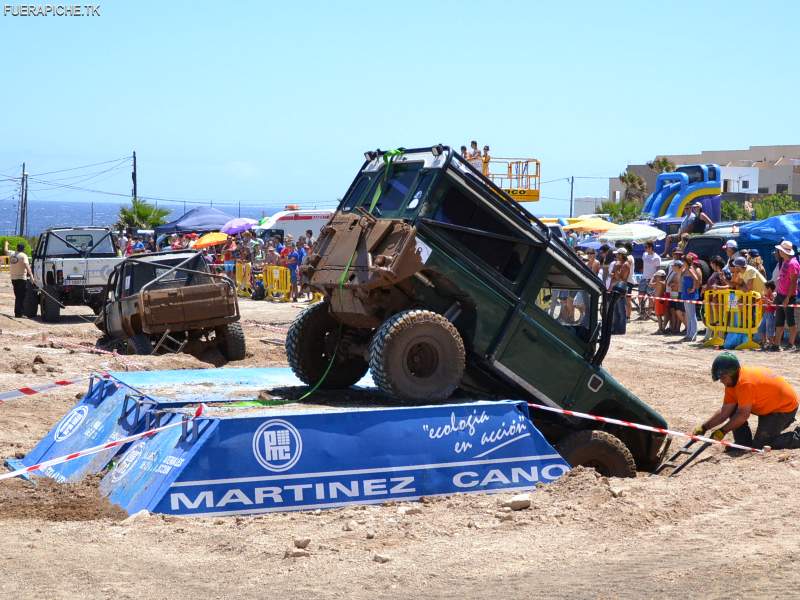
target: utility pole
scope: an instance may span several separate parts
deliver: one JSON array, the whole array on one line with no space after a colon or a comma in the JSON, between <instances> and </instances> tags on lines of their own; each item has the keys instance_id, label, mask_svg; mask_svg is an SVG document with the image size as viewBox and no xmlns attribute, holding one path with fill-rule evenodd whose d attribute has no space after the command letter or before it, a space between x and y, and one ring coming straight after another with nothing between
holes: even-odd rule
<instances>
[{"instance_id":1,"label":"utility pole","mask_svg":"<svg viewBox=\"0 0 800 600\"><path fill-rule=\"evenodd\" d=\"M184 216L186 213L186 201L184 201L183 204Z\"/></svg>"},{"instance_id":2,"label":"utility pole","mask_svg":"<svg viewBox=\"0 0 800 600\"><path fill-rule=\"evenodd\" d=\"M19 214L19 218L17 226L17 235L24 237L26 233L28 218L27 214L28 206L27 174L25 168L25 162L22 165L22 172L20 193Z\"/></svg>"},{"instance_id":3,"label":"utility pole","mask_svg":"<svg viewBox=\"0 0 800 600\"><path fill-rule=\"evenodd\" d=\"M574 181L575 177L572 175L569 179L570 183L570 208L569 217L572 218L573 216L573 199L574 185Z\"/></svg>"},{"instance_id":4,"label":"utility pole","mask_svg":"<svg viewBox=\"0 0 800 600\"><path fill-rule=\"evenodd\" d=\"M138 197L137 182L137 162L136 153L134 150L132 158L133 159L132 168L132 198L134 199Z\"/></svg>"},{"instance_id":5,"label":"utility pole","mask_svg":"<svg viewBox=\"0 0 800 600\"><path fill-rule=\"evenodd\" d=\"M90 224L93 225L94 225L94 202L91 202L91 219Z\"/></svg>"},{"instance_id":6,"label":"utility pole","mask_svg":"<svg viewBox=\"0 0 800 600\"><path fill-rule=\"evenodd\" d=\"M238 217L241 217L241 201L238 201Z\"/></svg>"}]
</instances>

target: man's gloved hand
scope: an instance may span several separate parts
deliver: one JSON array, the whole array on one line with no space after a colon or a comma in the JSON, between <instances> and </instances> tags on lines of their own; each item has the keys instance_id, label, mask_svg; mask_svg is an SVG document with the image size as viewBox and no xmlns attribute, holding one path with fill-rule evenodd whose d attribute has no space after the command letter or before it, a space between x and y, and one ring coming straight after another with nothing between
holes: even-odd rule
<instances>
[{"instance_id":1,"label":"man's gloved hand","mask_svg":"<svg viewBox=\"0 0 800 600\"><path fill-rule=\"evenodd\" d=\"M693 436L694 435L701 436L705 434L706 429L704 428L702 424L701 425L697 425L692 431Z\"/></svg>"},{"instance_id":2,"label":"man's gloved hand","mask_svg":"<svg viewBox=\"0 0 800 600\"><path fill-rule=\"evenodd\" d=\"M721 429L717 429L709 436L713 439L717 441L721 441L724 438L725 434Z\"/></svg>"}]
</instances>

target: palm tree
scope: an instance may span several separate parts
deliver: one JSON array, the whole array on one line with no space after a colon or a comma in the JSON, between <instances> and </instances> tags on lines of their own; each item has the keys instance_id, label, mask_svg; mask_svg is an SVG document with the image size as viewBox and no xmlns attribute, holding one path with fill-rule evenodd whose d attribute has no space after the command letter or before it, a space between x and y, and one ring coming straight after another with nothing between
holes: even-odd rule
<instances>
[{"instance_id":1,"label":"palm tree","mask_svg":"<svg viewBox=\"0 0 800 600\"><path fill-rule=\"evenodd\" d=\"M120 228L130 228L151 229L166 222L166 218L170 213L169 209L164 209L137 198L132 198L130 207L120 206L117 226Z\"/></svg>"},{"instance_id":2,"label":"palm tree","mask_svg":"<svg viewBox=\"0 0 800 600\"><path fill-rule=\"evenodd\" d=\"M666 157L656 157L653 161L646 163L649 168L657 173L674 172L676 168L676 165Z\"/></svg>"},{"instance_id":3,"label":"palm tree","mask_svg":"<svg viewBox=\"0 0 800 600\"><path fill-rule=\"evenodd\" d=\"M645 181L642 177L631 172L626 172L619 175L619 180L625 187L623 201L642 203L646 195L647 189L647 185Z\"/></svg>"}]
</instances>

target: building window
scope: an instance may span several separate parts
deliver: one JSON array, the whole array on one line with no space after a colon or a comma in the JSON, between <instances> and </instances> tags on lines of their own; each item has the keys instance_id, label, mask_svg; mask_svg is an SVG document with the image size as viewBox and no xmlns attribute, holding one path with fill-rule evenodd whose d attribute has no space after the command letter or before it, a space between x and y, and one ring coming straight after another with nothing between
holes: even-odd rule
<instances>
[{"instance_id":1,"label":"building window","mask_svg":"<svg viewBox=\"0 0 800 600\"><path fill-rule=\"evenodd\" d=\"M758 194L768 194L768 187L758 187Z\"/></svg>"},{"instance_id":2,"label":"building window","mask_svg":"<svg viewBox=\"0 0 800 600\"><path fill-rule=\"evenodd\" d=\"M788 191L788 184L777 184L776 187L776 193L787 193Z\"/></svg>"},{"instance_id":3,"label":"building window","mask_svg":"<svg viewBox=\"0 0 800 600\"><path fill-rule=\"evenodd\" d=\"M741 183L741 188L744 189L749 189L749 181L745 180L742 180Z\"/></svg>"}]
</instances>

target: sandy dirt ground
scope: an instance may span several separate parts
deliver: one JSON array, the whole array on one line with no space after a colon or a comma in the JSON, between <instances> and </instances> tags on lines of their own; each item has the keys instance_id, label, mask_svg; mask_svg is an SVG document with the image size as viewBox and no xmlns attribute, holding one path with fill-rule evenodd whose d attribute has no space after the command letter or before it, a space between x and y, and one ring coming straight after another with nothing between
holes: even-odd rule
<instances>
[{"instance_id":1,"label":"sandy dirt ground","mask_svg":"<svg viewBox=\"0 0 800 600\"><path fill-rule=\"evenodd\" d=\"M95 480L68 487L45 483L34 488L20 480L0 482L0 597L5 598L554 598L648 598L682 595L707 598L796 596L800 581L800 513L797 490L800 485L800 451L776 451L766 456L729 457L714 449L678 478L606 479L580 467L553 484L535 489L529 509L509 512L499 506L509 495L452 496L406 505L387 505L249 517L180 518L151 515L125 521L126 515L97 496ZM0 275L0 391L100 370L224 367L224 360L213 350L199 358L183 355L117 358L93 351L99 335L88 309L70 308L58 325L13 318L11 287L6 273ZM716 352L653 335L654 323L633 323L625 337L615 339L605 365L624 384L666 416L672 428L686 430L711 413L721 400L722 387L711 383L708 368ZM84 387L76 385L0 405L0 456L23 456L73 404ZM241 304L248 344L248 357L234 366L285 366L281 332L299 308L245 300ZM746 353L746 362L774 367L800 388L800 354ZM309 538L306 557L285 556L298 538Z\"/></svg>"}]
</instances>

